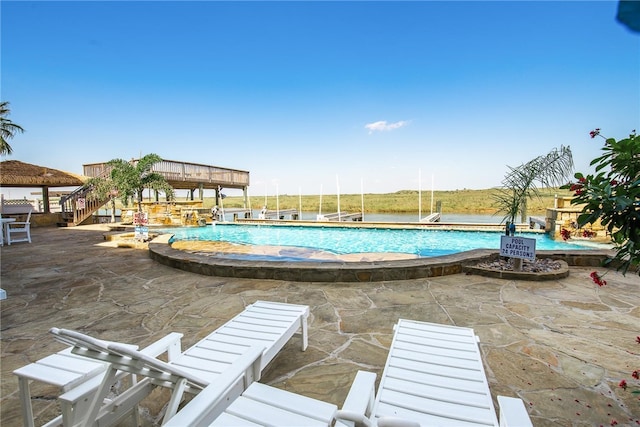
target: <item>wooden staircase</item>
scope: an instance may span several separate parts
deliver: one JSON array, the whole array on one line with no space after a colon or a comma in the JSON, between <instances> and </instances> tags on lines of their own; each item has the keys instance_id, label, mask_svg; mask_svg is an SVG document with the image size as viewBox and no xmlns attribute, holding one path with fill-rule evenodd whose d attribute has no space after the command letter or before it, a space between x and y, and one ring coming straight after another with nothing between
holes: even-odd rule
<instances>
[{"instance_id":1,"label":"wooden staircase","mask_svg":"<svg viewBox=\"0 0 640 427\"><path fill-rule=\"evenodd\" d=\"M62 211L62 222L58 223L58 226L67 227L81 225L91 218L93 213L106 204L110 199L109 197L105 198L98 198L93 193L93 186L86 185L78 188L68 195L64 196L60 200Z\"/></svg>"},{"instance_id":2,"label":"wooden staircase","mask_svg":"<svg viewBox=\"0 0 640 427\"><path fill-rule=\"evenodd\" d=\"M112 199L108 197L101 198L96 195L94 191L94 186L90 184L85 184L69 194L60 198L60 202L62 213L62 222L58 223L57 226L65 227L81 225L89 220L95 212ZM97 176L105 179L109 176L111 169L105 169Z\"/></svg>"}]
</instances>

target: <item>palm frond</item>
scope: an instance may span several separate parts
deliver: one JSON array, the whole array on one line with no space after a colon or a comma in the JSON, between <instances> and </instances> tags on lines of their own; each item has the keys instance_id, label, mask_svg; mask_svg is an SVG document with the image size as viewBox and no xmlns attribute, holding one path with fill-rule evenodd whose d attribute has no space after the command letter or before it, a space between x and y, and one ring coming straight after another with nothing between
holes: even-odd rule
<instances>
[{"instance_id":1,"label":"palm frond","mask_svg":"<svg viewBox=\"0 0 640 427\"><path fill-rule=\"evenodd\" d=\"M546 155L540 156L518 167L508 167L509 171L502 182L502 188L498 189L494 195L499 211L505 213L504 220L514 221L518 213L525 207L528 199L540 198L541 194L537 184L543 187L555 187L566 183L573 170L573 161L570 147L561 146L560 150L556 148Z\"/></svg>"}]
</instances>

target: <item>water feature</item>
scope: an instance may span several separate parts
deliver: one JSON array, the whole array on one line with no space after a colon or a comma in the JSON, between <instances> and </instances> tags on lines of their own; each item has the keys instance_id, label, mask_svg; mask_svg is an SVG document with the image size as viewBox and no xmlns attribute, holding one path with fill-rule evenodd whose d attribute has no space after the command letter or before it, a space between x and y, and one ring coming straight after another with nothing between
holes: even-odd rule
<instances>
[{"instance_id":1,"label":"water feature","mask_svg":"<svg viewBox=\"0 0 640 427\"><path fill-rule=\"evenodd\" d=\"M461 231L387 228L330 227L250 225L227 224L218 224L214 226L194 228L184 228L165 230L173 235L172 241L214 241L227 242L244 245L271 246L283 246L309 248L340 254L363 253L402 253L411 254L421 257L432 257L467 251L474 249L499 249L501 232L487 231ZM536 240L536 250L567 250L605 248L582 242L567 242L554 240L542 233L517 233Z\"/></svg>"}]
</instances>

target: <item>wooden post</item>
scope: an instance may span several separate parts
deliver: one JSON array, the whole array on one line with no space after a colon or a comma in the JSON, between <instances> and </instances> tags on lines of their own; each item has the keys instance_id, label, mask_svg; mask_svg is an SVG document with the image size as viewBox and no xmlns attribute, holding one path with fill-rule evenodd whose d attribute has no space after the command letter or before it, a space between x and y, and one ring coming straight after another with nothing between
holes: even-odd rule
<instances>
[{"instance_id":1,"label":"wooden post","mask_svg":"<svg viewBox=\"0 0 640 427\"><path fill-rule=\"evenodd\" d=\"M514 262L514 271L522 271L523 269L523 259L519 258L512 258Z\"/></svg>"},{"instance_id":2,"label":"wooden post","mask_svg":"<svg viewBox=\"0 0 640 427\"><path fill-rule=\"evenodd\" d=\"M48 187L44 186L43 188L42 186L43 207L43 212L46 213L50 213L50 203L49 196Z\"/></svg>"}]
</instances>

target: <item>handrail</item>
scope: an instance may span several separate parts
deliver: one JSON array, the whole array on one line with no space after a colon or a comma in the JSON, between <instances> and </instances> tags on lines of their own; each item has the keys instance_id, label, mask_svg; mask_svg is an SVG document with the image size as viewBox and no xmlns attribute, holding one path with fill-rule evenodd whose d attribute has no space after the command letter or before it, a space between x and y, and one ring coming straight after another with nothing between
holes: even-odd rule
<instances>
[{"instance_id":1,"label":"handrail","mask_svg":"<svg viewBox=\"0 0 640 427\"><path fill-rule=\"evenodd\" d=\"M89 197L94 190L94 186L90 184L85 184L79 187L66 196L61 197L60 204L62 211L62 216L64 220L75 225L80 224L88 218L108 201L109 197L105 198ZM106 179L111 172L111 168L105 168L98 176Z\"/></svg>"}]
</instances>

